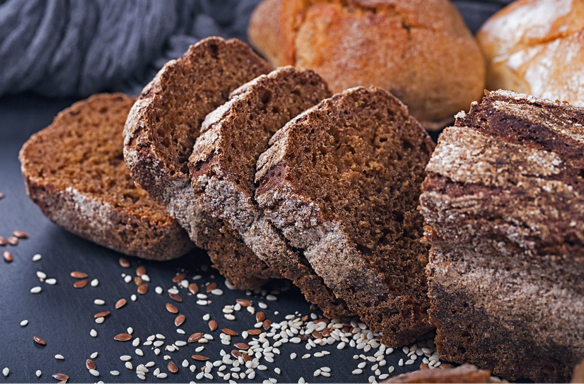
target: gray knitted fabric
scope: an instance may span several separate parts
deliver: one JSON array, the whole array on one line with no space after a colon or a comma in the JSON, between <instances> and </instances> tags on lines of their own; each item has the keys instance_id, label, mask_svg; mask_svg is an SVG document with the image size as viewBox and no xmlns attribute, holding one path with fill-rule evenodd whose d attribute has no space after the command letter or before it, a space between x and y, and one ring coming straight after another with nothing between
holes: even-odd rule
<instances>
[{"instance_id":1,"label":"gray knitted fabric","mask_svg":"<svg viewBox=\"0 0 584 384\"><path fill-rule=\"evenodd\" d=\"M168 60L179 57L193 44L205 37L215 35L227 38L236 37L246 42L246 29L251 13L260 0L0 0L0 95L29 91L50 97L84 97L100 91L121 91L131 94L139 94L143 87ZM488 16L510 0L475 1L468 0L456 2L474 32Z\"/></svg>"}]
</instances>

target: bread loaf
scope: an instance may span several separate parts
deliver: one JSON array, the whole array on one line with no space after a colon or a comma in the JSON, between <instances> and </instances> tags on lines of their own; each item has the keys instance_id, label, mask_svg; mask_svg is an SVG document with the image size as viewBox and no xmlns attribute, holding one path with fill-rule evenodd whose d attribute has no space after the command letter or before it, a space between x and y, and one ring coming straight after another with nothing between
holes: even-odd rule
<instances>
[{"instance_id":1,"label":"bread loaf","mask_svg":"<svg viewBox=\"0 0 584 384\"><path fill-rule=\"evenodd\" d=\"M123 128L129 111L136 99L122 94L100 94L76 103L58 114L50 126L35 134L24 144L19 154L28 195L49 219L58 225L84 238L104 246L126 254L150 259L163 260L179 257L194 247L184 230L170 216L164 206L156 202L142 189L135 186L123 158Z\"/></svg>"},{"instance_id":2,"label":"bread loaf","mask_svg":"<svg viewBox=\"0 0 584 384\"><path fill-rule=\"evenodd\" d=\"M536 382L567 382L574 366L584 358L584 323L584 293L581 282L584 274L584 109L505 91L497 91L486 95L481 104L474 104L469 113L459 113L454 127L448 128L441 134L438 145L428 165L421 198L421 208L427 225L426 238L432 246L428 268L431 321L437 326L436 342L441 358L459 363L471 363L510 380L530 379Z\"/></svg>"},{"instance_id":3,"label":"bread loaf","mask_svg":"<svg viewBox=\"0 0 584 384\"><path fill-rule=\"evenodd\" d=\"M275 66L292 65L315 70L327 81L333 92L340 92L350 87L374 85L390 91L408 106L410 113L430 129L441 128L451 121L454 114L481 97L485 82L484 60L477 44L454 5L448 0L415 0L405 1L391 0L319 1L287 0L263 0L251 16L248 32L250 43Z\"/></svg>"},{"instance_id":4,"label":"bread loaf","mask_svg":"<svg viewBox=\"0 0 584 384\"><path fill-rule=\"evenodd\" d=\"M557 1L553 0L517 0L491 17L481 28L477 36L487 61L487 88L491 90L506 89L535 96L539 98L567 101L573 105L584 106L584 21L584 1L580 0Z\"/></svg>"},{"instance_id":5,"label":"bread loaf","mask_svg":"<svg viewBox=\"0 0 584 384\"><path fill-rule=\"evenodd\" d=\"M254 255L237 234L227 223L220 224L208 212L200 211L194 201L194 195L189 174L188 161L206 115L227 101L230 93L241 85L262 74L269 72L269 65L255 54L246 44L234 39L226 41L217 37L211 37L191 46L184 56L166 64L145 88L129 114L124 131L124 156L134 179L157 200L165 204L171 215L185 228L196 245L207 250L214 265L236 288L244 289L259 287L268 279L281 276Z\"/></svg>"},{"instance_id":6,"label":"bread loaf","mask_svg":"<svg viewBox=\"0 0 584 384\"><path fill-rule=\"evenodd\" d=\"M424 170L433 148L433 143L418 122L408 114L405 106L386 91L376 88L357 87L336 95L323 101L292 120L272 137L269 149L260 156L257 165L256 181L259 185L256 191L256 199L270 223L281 231L291 246L299 250L335 296L342 300L374 331L383 333L383 343L395 347L411 342L432 328L428 320L428 302L425 270L428 248L421 243L423 219L417 210L420 187L425 175Z\"/></svg>"}]
</instances>

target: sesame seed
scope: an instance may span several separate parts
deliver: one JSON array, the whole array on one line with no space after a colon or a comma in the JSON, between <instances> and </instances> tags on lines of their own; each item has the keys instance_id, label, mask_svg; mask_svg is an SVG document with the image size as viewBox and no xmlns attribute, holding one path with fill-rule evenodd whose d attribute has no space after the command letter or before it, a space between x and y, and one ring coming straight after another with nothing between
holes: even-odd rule
<instances>
[{"instance_id":1,"label":"sesame seed","mask_svg":"<svg viewBox=\"0 0 584 384\"><path fill-rule=\"evenodd\" d=\"M131 300L135 302L137 300L137 296L134 294L132 294L130 298L131 298Z\"/></svg>"},{"instance_id":2,"label":"sesame seed","mask_svg":"<svg viewBox=\"0 0 584 384\"><path fill-rule=\"evenodd\" d=\"M90 336L94 338L98 336L96 335L98 335L96 330L95 329L91 329L90 332Z\"/></svg>"},{"instance_id":3,"label":"sesame seed","mask_svg":"<svg viewBox=\"0 0 584 384\"><path fill-rule=\"evenodd\" d=\"M113 371L110 371L110 375L114 376L118 376L120 374L119 371L115 370L111 370Z\"/></svg>"},{"instance_id":4,"label":"sesame seed","mask_svg":"<svg viewBox=\"0 0 584 384\"><path fill-rule=\"evenodd\" d=\"M99 280L97 279L93 279L90 284L93 287L97 287L99 284Z\"/></svg>"},{"instance_id":5,"label":"sesame seed","mask_svg":"<svg viewBox=\"0 0 584 384\"><path fill-rule=\"evenodd\" d=\"M40 370L38 370L35 372L36 376L40 378L42 375L42 371Z\"/></svg>"},{"instance_id":6,"label":"sesame seed","mask_svg":"<svg viewBox=\"0 0 584 384\"><path fill-rule=\"evenodd\" d=\"M165 373L161 373L156 376L159 379L163 379L167 378L167 374Z\"/></svg>"},{"instance_id":7,"label":"sesame seed","mask_svg":"<svg viewBox=\"0 0 584 384\"><path fill-rule=\"evenodd\" d=\"M291 353L290 355L290 359L292 360L296 358L297 356L297 354L295 353Z\"/></svg>"},{"instance_id":8,"label":"sesame seed","mask_svg":"<svg viewBox=\"0 0 584 384\"><path fill-rule=\"evenodd\" d=\"M51 285L55 285L57 282L58 281L54 278L50 278L45 280L45 283Z\"/></svg>"},{"instance_id":9,"label":"sesame seed","mask_svg":"<svg viewBox=\"0 0 584 384\"><path fill-rule=\"evenodd\" d=\"M261 309L266 309L268 308L267 304L263 303L264 302L259 302L258 305Z\"/></svg>"},{"instance_id":10,"label":"sesame seed","mask_svg":"<svg viewBox=\"0 0 584 384\"><path fill-rule=\"evenodd\" d=\"M37 271L36 274L38 278L42 280L46 279L47 275L43 272L41 271Z\"/></svg>"},{"instance_id":11,"label":"sesame seed","mask_svg":"<svg viewBox=\"0 0 584 384\"><path fill-rule=\"evenodd\" d=\"M133 368L133 366L131 362L127 361L126 363L125 361L125 367L130 370L134 369Z\"/></svg>"},{"instance_id":12,"label":"sesame seed","mask_svg":"<svg viewBox=\"0 0 584 384\"><path fill-rule=\"evenodd\" d=\"M65 359L63 355L59 354L56 354L55 357L55 359L59 360L63 360Z\"/></svg>"},{"instance_id":13,"label":"sesame seed","mask_svg":"<svg viewBox=\"0 0 584 384\"><path fill-rule=\"evenodd\" d=\"M4 368L2 372L5 377L7 377L8 376L10 372L9 368L5 367L7 368Z\"/></svg>"},{"instance_id":14,"label":"sesame seed","mask_svg":"<svg viewBox=\"0 0 584 384\"><path fill-rule=\"evenodd\" d=\"M132 277L130 275L126 275L124 278L124 282L126 283L130 283L132 281Z\"/></svg>"},{"instance_id":15,"label":"sesame seed","mask_svg":"<svg viewBox=\"0 0 584 384\"><path fill-rule=\"evenodd\" d=\"M94 302L95 305L99 305L100 306L105 305L105 301L101 299L95 299Z\"/></svg>"},{"instance_id":16,"label":"sesame seed","mask_svg":"<svg viewBox=\"0 0 584 384\"><path fill-rule=\"evenodd\" d=\"M28 324L28 320L23 320L20 322L20 326L23 327L27 326Z\"/></svg>"},{"instance_id":17,"label":"sesame seed","mask_svg":"<svg viewBox=\"0 0 584 384\"><path fill-rule=\"evenodd\" d=\"M100 373L96 370L94 369L90 369L89 372L92 376L97 377L99 377Z\"/></svg>"},{"instance_id":18,"label":"sesame seed","mask_svg":"<svg viewBox=\"0 0 584 384\"><path fill-rule=\"evenodd\" d=\"M91 354L90 357L90 358L94 359L98 357L98 352L95 352Z\"/></svg>"},{"instance_id":19,"label":"sesame seed","mask_svg":"<svg viewBox=\"0 0 584 384\"><path fill-rule=\"evenodd\" d=\"M105 321L105 317L99 317L95 319L95 322L99 324L101 324Z\"/></svg>"},{"instance_id":20,"label":"sesame seed","mask_svg":"<svg viewBox=\"0 0 584 384\"><path fill-rule=\"evenodd\" d=\"M32 261L35 262L40 261L42 259L42 255L40 254L36 254L32 257Z\"/></svg>"},{"instance_id":21,"label":"sesame seed","mask_svg":"<svg viewBox=\"0 0 584 384\"><path fill-rule=\"evenodd\" d=\"M39 286L35 286L37 287L33 287L30 291L30 293L35 294L37 294L41 292L42 290L43 289Z\"/></svg>"},{"instance_id":22,"label":"sesame seed","mask_svg":"<svg viewBox=\"0 0 584 384\"><path fill-rule=\"evenodd\" d=\"M362 369L356 369L352 371L353 376L354 375L357 375L362 374Z\"/></svg>"},{"instance_id":23,"label":"sesame seed","mask_svg":"<svg viewBox=\"0 0 584 384\"><path fill-rule=\"evenodd\" d=\"M225 314L224 317L228 320L232 321L236 320L235 316L231 314Z\"/></svg>"},{"instance_id":24,"label":"sesame seed","mask_svg":"<svg viewBox=\"0 0 584 384\"><path fill-rule=\"evenodd\" d=\"M139 348L136 348L135 350L135 354L139 356L144 356L144 355L143 351Z\"/></svg>"}]
</instances>

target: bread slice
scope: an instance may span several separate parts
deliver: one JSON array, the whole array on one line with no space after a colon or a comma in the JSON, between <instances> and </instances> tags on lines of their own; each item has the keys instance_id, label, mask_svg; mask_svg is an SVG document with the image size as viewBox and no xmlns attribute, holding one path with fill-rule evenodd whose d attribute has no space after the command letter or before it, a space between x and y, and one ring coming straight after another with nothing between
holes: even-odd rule
<instances>
[{"instance_id":1,"label":"bread slice","mask_svg":"<svg viewBox=\"0 0 584 384\"><path fill-rule=\"evenodd\" d=\"M406 107L388 92L377 88L358 87L343 92L325 100L294 119L272 137L269 149L260 156L257 165L256 182L260 183L256 191L256 199L269 221L280 230L292 246L302 251L312 267L337 297L345 301L373 331L383 332L383 342L390 346L399 346L412 341L432 328L428 320L428 303L425 270L429 248L421 243L423 220L417 209L420 186L425 176L424 169L434 146L430 138L416 120L408 114Z\"/></svg>"},{"instance_id":2,"label":"bread slice","mask_svg":"<svg viewBox=\"0 0 584 384\"><path fill-rule=\"evenodd\" d=\"M238 234L226 224L219 225L214 218L198 210L190 183L188 160L206 115L227 101L230 93L241 85L270 70L268 63L261 59L246 44L234 39L226 41L217 37L211 37L191 46L183 57L168 62L145 88L129 114L124 132L124 156L134 179L157 200L165 204L170 213L189 234L190 238L200 247L207 250L214 265L237 288L253 288L259 286L267 279L281 276L254 255L245 245ZM244 270L238 268L245 264Z\"/></svg>"},{"instance_id":3,"label":"bread slice","mask_svg":"<svg viewBox=\"0 0 584 384\"><path fill-rule=\"evenodd\" d=\"M203 124L201 136L197 139L189 163L193 187L201 209L224 221L240 234L245 242L258 257L300 287L308 300L320 306L327 316L334 317L349 313L345 304L334 297L322 280L311 270L310 266L263 217L263 212L254 201L255 186L254 181L257 159L268 147L268 143L273 134L295 116L331 95L326 82L313 71L297 69L293 67L283 67L253 80L232 93L229 101L207 116ZM267 230L258 234L257 228L267 224Z\"/></svg>"},{"instance_id":4,"label":"bread slice","mask_svg":"<svg viewBox=\"0 0 584 384\"><path fill-rule=\"evenodd\" d=\"M123 253L150 259L163 260L179 257L194 247L186 233L168 213L164 206L154 201L143 189L136 187L124 162L122 153L123 143L122 133L127 115L135 99L122 94L100 94L74 104L57 115L50 126L35 134L24 144L19 154L28 195L49 219L67 230L96 243Z\"/></svg>"}]
</instances>

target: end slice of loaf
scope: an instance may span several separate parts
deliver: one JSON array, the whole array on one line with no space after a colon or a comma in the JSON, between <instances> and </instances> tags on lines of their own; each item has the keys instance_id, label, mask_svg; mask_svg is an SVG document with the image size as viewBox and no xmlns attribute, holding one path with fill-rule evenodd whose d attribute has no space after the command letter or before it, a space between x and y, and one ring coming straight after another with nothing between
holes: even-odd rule
<instances>
[{"instance_id":1,"label":"end slice of loaf","mask_svg":"<svg viewBox=\"0 0 584 384\"><path fill-rule=\"evenodd\" d=\"M129 114L124 132L124 156L134 179L157 200L165 204L170 213L188 233L197 246L207 250L214 265L237 289L255 288L268 279L281 276L255 257L251 250L247 248L238 233L225 223L218 223L208 212L200 211L194 201L194 195L190 183L188 160L206 115L227 101L230 93L243 84L271 70L269 64L256 55L246 44L234 39L226 41L217 37L211 37L191 46L183 57L168 62L145 88ZM245 271L233 267L246 264Z\"/></svg>"},{"instance_id":2,"label":"end slice of loaf","mask_svg":"<svg viewBox=\"0 0 584 384\"><path fill-rule=\"evenodd\" d=\"M300 287L308 300L320 306L327 316L335 317L350 314L345 303L334 296L300 253L288 245L284 237L263 216L263 212L254 201L255 186L254 181L257 159L267 148L272 135L294 117L331 95L326 82L313 71L284 67L252 80L233 92L229 101L207 116L203 124L202 132L196 142L189 163L193 188L201 209L218 218L220 224L226 222L241 235L246 244L254 251L255 255Z\"/></svg>"},{"instance_id":3,"label":"end slice of loaf","mask_svg":"<svg viewBox=\"0 0 584 384\"><path fill-rule=\"evenodd\" d=\"M50 126L32 136L23 146L19 156L28 194L47 217L58 225L86 239L123 253L150 259L163 260L179 257L194 247L186 233L168 213L164 205L155 202L143 189L136 187L123 159L123 130L127 115L135 99L122 94L100 94L74 104L57 115Z\"/></svg>"},{"instance_id":4,"label":"end slice of loaf","mask_svg":"<svg viewBox=\"0 0 584 384\"><path fill-rule=\"evenodd\" d=\"M259 184L256 193L256 199L269 221L282 232L292 246L302 251L312 267L336 296L344 300L375 332L383 331L383 342L391 346L399 346L412 341L432 328L428 320L428 303L425 270L429 248L421 243L423 220L417 209L420 187L425 175L424 170L433 148L433 143L418 122L408 114L406 107L389 93L380 89L359 87L344 92L322 102L291 121L270 140L271 147L258 159L256 179Z\"/></svg>"}]
</instances>

